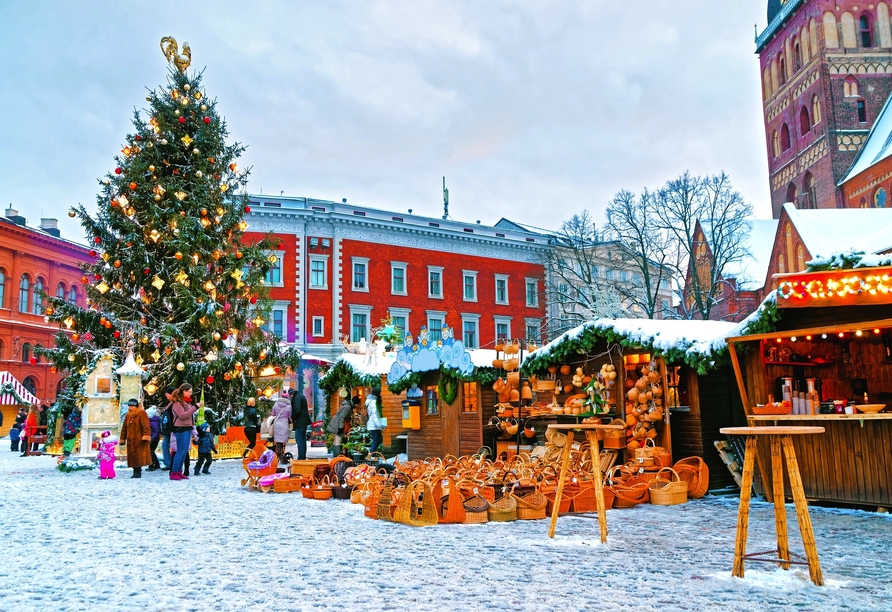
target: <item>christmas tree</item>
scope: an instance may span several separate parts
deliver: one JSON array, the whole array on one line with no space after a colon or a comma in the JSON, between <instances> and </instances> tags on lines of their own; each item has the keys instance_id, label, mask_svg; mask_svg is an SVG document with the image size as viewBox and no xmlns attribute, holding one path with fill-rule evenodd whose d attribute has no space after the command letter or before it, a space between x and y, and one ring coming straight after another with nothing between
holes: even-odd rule
<instances>
[{"instance_id":1,"label":"christmas tree","mask_svg":"<svg viewBox=\"0 0 892 612\"><path fill-rule=\"evenodd\" d=\"M201 75L187 71L192 55L187 43L180 53L175 40L165 37L161 46L171 64L167 85L150 92L147 109L134 111L133 130L115 161L115 167L102 181L95 218L80 205L69 214L80 218L96 261L83 267L86 307L48 296L47 318L60 324L55 347L38 350L58 369L69 373L56 409L72 408L82 396L85 377L101 354L112 350L120 364L130 349L145 372L147 403L164 404L163 388L189 381L221 421L233 407L238 414L246 399L269 385L267 378L299 363L298 355L263 330L270 304L263 281L277 259L268 253L278 246L270 237L253 243L245 239L248 171L238 167L237 160L245 148L238 143L228 144L226 125L203 87Z\"/></svg>"}]
</instances>

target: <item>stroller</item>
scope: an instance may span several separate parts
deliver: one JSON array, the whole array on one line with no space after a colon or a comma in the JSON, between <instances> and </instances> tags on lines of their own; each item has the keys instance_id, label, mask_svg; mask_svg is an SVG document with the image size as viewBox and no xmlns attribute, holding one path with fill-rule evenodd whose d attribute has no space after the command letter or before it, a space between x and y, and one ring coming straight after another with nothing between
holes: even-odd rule
<instances>
[{"instance_id":1,"label":"stroller","mask_svg":"<svg viewBox=\"0 0 892 612\"><path fill-rule=\"evenodd\" d=\"M255 490L259 488L259 481L261 477L276 474L278 466L278 458L275 453L264 446L258 444L251 452L251 453L242 459L242 464L247 474L246 478L242 479L241 485Z\"/></svg>"}]
</instances>

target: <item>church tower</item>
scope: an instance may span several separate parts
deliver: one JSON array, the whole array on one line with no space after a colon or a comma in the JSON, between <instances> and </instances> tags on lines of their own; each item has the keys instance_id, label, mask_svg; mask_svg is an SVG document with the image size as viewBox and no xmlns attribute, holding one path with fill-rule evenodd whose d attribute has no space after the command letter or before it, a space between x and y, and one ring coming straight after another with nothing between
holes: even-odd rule
<instances>
[{"instance_id":1,"label":"church tower","mask_svg":"<svg viewBox=\"0 0 892 612\"><path fill-rule=\"evenodd\" d=\"M784 202L794 202L798 209L844 207L838 183L846 174L892 89L892 25L890 21L890 3L853 0L768 0L768 26L756 39L762 79L763 104L773 217L778 218Z\"/></svg>"}]
</instances>

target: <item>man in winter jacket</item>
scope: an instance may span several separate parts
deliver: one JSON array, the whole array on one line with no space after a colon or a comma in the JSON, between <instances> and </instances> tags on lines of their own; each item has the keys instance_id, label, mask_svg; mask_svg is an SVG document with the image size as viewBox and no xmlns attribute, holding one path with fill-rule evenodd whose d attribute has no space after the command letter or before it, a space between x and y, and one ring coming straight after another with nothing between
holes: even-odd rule
<instances>
[{"instance_id":1,"label":"man in winter jacket","mask_svg":"<svg viewBox=\"0 0 892 612\"><path fill-rule=\"evenodd\" d=\"M296 389L291 389L292 419L298 453L297 460L305 460L307 451L307 440L306 433L307 427L311 424L311 420L308 409L308 404L305 395Z\"/></svg>"},{"instance_id":2,"label":"man in winter jacket","mask_svg":"<svg viewBox=\"0 0 892 612\"><path fill-rule=\"evenodd\" d=\"M161 438L161 417L156 407L152 405L146 412L149 422L151 434L150 445L150 454L151 464L148 468L148 471L155 471L161 468L156 452L158 446Z\"/></svg>"}]
</instances>

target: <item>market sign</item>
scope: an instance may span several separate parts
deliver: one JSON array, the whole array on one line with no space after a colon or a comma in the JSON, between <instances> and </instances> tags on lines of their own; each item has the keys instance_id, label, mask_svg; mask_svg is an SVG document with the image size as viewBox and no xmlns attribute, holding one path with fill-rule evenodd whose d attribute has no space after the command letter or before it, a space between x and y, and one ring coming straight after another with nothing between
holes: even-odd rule
<instances>
[{"instance_id":1,"label":"market sign","mask_svg":"<svg viewBox=\"0 0 892 612\"><path fill-rule=\"evenodd\" d=\"M773 277L779 282L776 290L778 308L810 307L855 305L892 304L892 267L884 267L862 268L776 275Z\"/></svg>"},{"instance_id":2,"label":"market sign","mask_svg":"<svg viewBox=\"0 0 892 612\"><path fill-rule=\"evenodd\" d=\"M416 340L410 333L406 334L403 345L397 353L395 362L392 366L387 378L388 384L394 384L411 372L421 372L437 370L442 365L456 370L465 375L469 375L475 370L470 355L465 349L461 340L454 339L452 327L445 326L432 336L423 325Z\"/></svg>"}]
</instances>

